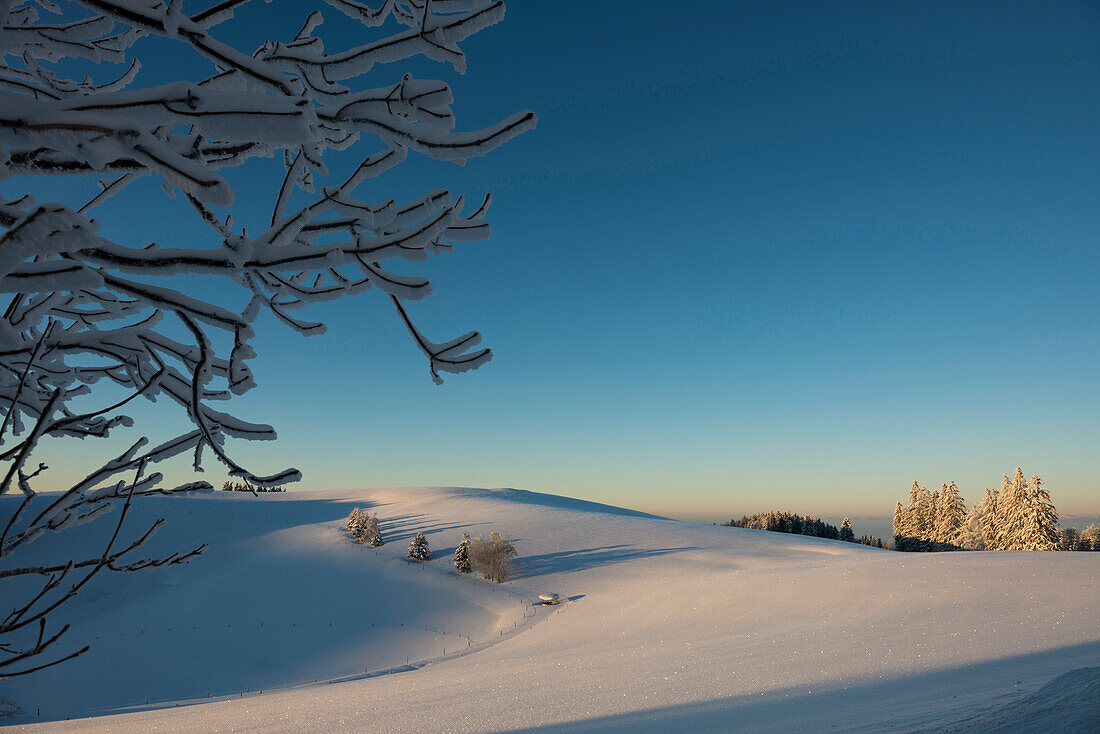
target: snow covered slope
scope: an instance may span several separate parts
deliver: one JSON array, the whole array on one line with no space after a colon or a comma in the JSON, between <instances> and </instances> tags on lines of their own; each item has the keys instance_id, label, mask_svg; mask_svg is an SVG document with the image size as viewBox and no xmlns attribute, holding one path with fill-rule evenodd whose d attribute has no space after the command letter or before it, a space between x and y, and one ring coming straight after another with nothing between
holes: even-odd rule
<instances>
[{"instance_id":1,"label":"snow covered slope","mask_svg":"<svg viewBox=\"0 0 1100 734\"><path fill-rule=\"evenodd\" d=\"M635 732L640 731L785 731L805 726L843 731L942 729L995 703L1022 703L1052 678L1075 668L1100 666L1100 553L985 553L901 554L838 542L667 520L592 503L517 490L410 488L335 493L165 498L141 508L146 517L168 516L160 547L210 542L209 552L183 569L110 578L71 609L95 646L90 654L36 678L0 684L0 696L20 703L25 714L5 721L34 731L141 731ZM449 559L464 530L476 535L498 530L514 538L522 566L513 580L501 586L454 575ZM355 505L379 514L388 543L378 550L353 545L342 530L344 519ZM437 557L424 567L403 561L409 538L422 529ZM541 592L555 592L568 602L553 608L533 605Z\"/></svg>"}]
</instances>

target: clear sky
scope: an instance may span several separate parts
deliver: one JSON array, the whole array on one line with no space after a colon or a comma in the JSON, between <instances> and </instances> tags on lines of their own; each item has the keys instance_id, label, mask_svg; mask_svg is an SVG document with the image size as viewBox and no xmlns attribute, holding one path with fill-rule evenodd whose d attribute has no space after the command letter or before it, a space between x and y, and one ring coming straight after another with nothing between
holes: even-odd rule
<instances>
[{"instance_id":1,"label":"clear sky","mask_svg":"<svg viewBox=\"0 0 1100 734\"><path fill-rule=\"evenodd\" d=\"M302 488L420 485L508 486L564 494L708 522L779 507L820 515L887 515L915 477L930 487L955 480L969 503L1017 466L1043 477L1062 513L1100 515L1100 8L1093 2L691 2L510 2L506 21L466 41L467 75L422 61L413 73L453 83L459 128L474 129L523 108L539 114L538 128L466 167L414 160L372 183L378 200L413 196L441 185L474 199L492 191L494 238L412 268L434 280L435 295L410 307L424 331L439 341L477 327L496 354L490 365L434 386L424 361L378 292L338 303L312 314L329 323L328 335L304 339L262 316L254 365L260 387L240 401L237 414L277 425L281 440L237 451L259 473L294 464L306 473ZM258 4L240 17L258 37L292 37L303 13L279 14L284 5ZM164 231L164 214L120 200L132 212L127 235L183 245L189 230ZM257 201L256 219L269 216L273 168L232 173L240 199ZM373 71L367 87L393 81L405 67Z\"/></svg>"}]
</instances>

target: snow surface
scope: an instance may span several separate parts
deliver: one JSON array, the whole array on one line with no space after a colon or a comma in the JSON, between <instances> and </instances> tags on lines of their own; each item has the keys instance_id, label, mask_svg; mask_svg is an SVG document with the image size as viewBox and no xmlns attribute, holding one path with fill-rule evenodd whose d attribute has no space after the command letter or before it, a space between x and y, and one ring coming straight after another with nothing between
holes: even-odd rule
<instances>
[{"instance_id":1,"label":"snow surface","mask_svg":"<svg viewBox=\"0 0 1100 734\"><path fill-rule=\"evenodd\" d=\"M169 518L153 548L182 548L209 541L211 550L186 567L100 579L69 608L69 619L80 616L69 645L92 642L90 654L40 675L0 684L0 697L17 703L24 713L0 720L21 731L267 731L499 732L788 731L801 727L842 731L980 730L1002 726L981 713L1015 704L1037 721L1052 710L1062 716L1049 730L1094 732L1096 684L1084 673L1059 685L1080 715L1078 724L1043 685L1067 671L1100 665L1100 554L1031 552L902 554L836 541L674 521L592 503L518 490L407 488L345 492L157 497L141 503L138 519ZM450 558L464 531L479 536L497 530L514 539L521 565L513 580L500 585L455 575ZM387 543L378 550L351 543L343 524L354 506L379 515ZM434 560L418 565L403 559L409 541L423 530ZM73 543L90 543L95 525L70 531ZM539 593L559 593L562 605L540 606Z\"/></svg>"}]
</instances>

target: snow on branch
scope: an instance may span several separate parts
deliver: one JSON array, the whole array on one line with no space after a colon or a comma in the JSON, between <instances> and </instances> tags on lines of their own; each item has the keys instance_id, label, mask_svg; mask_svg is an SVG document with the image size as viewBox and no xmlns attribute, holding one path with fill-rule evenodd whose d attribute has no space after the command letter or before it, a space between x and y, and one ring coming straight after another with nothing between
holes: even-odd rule
<instances>
[{"instance_id":1,"label":"snow on branch","mask_svg":"<svg viewBox=\"0 0 1100 734\"><path fill-rule=\"evenodd\" d=\"M225 437L272 440L276 430L210 407L256 387L252 374L254 322L263 309L301 335L321 334L326 326L302 313L312 306L376 288L385 293L428 363L431 379L476 368L492 358L476 331L436 344L415 326L402 302L429 296L432 284L421 276L395 273L388 261L420 262L489 236L488 195L472 213L462 197L437 188L407 201L367 198L359 189L416 153L462 165L536 126L536 115L524 110L479 130L460 129L448 83L387 71L396 63L419 55L462 73L467 65L460 43L504 19L500 0L322 0L287 28L287 35L256 48L240 48L231 23L249 0L65 0L0 0L0 293L9 296L0 323L0 494L21 490L24 499L0 532L0 579L35 576L46 579L37 594L0 624L0 670L53 653L54 661L20 670L27 673L79 655L52 652L66 630L48 633L45 616L102 570L127 571L183 563L201 551L134 560L129 558L160 523L131 543L114 543L132 499L155 493L175 494L210 489L204 481L164 489L160 473L143 474L148 465L188 452L199 472L205 450L250 487L280 485L300 477L296 469L257 474L231 457ZM164 399L188 415L195 428L144 452L141 441L41 508L33 487L47 467L29 468L41 438L103 437L133 421L121 411L137 399ZM199 242L183 248L106 236L94 217L105 201L152 181L193 208ZM119 525L103 553L58 566L13 565L12 556L38 539L103 516L120 506ZM18 187L39 176L93 177L98 193L82 201L37 201ZM234 192L221 169L248 164L257 157L283 162L284 174L267 189ZM138 58L158 42L168 47L192 77L143 86L143 71L159 57ZM233 223L237 193L264 197L271 222L260 232ZM322 37L327 11L330 21L354 24L363 43L329 51ZM191 289L163 276L215 276L225 283L218 300L197 298ZM359 161L345 181L326 182L330 164L337 160ZM103 396L98 406L76 408L76 398ZM36 628L31 638L12 643L7 635ZM65 590L66 579L83 573L81 579ZM129 483L116 475L138 472ZM114 386L110 399L98 386Z\"/></svg>"}]
</instances>

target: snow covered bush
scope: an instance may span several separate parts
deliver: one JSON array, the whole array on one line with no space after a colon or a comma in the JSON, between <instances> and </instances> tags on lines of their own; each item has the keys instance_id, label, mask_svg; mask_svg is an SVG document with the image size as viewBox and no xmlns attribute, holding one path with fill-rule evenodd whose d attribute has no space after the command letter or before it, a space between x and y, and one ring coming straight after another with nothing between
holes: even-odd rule
<instances>
[{"instance_id":1,"label":"snow covered bush","mask_svg":"<svg viewBox=\"0 0 1100 734\"><path fill-rule=\"evenodd\" d=\"M455 550L453 561L454 568L460 573L467 574L472 571L472 567L470 559L470 541L469 534L464 531L462 540Z\"/></svg>"},{"instance_id":2,"label":"snow covered bush","mask_svg":"<svg viewBox=\"0 0 1100 734\"><path fill-rule=\"evenodd\" d=\"M492 532L487 540L478 535L470 544L469 557L473 566L485 579L495 581L499 583L509 579L513 560L516 550L511 542L507 540L498 532Z\"/></svg>"},{"instance_id":3,"label":"snow covered bush","mask_svg":"<svg viewBox=\"0 0 1100 734\"><path fill-rule=\"evenodd\" d=\"M407 553L407 558L420 562L426 562L431 560L431 553L428 542L422 532L418 532L410 544Z\"/></svg>"},{"instance_id":4,"label":"snow covered bush","mask_svg":"<svg viewBox=\"0 0 1100 734\"><path fill-rule=\"evenodd\" d=\"M252 389L253 325L263 310L302 336L323 333L325 326L296 315L305 308L377 288L425 356L432 379L477 368L492 358L476 331L437 344L416 328L404 304L430 294L429 280L389 270L389 261L418 262L489 235L489 196L475 207L439 188L405 201L360 198L360 187L417 153L462 164L535 127L535 115L522 111L480 130L457 132L449 85L387 68L414 55L466 71L459 42L504 18L500 0L380 0L377 8L349 0L326 0L336 20L353 27L357 46L329 52L319 30L326 19L317 9L280 5L283 38L244 48L234 14L250 1L148 0L0 0L0 289L10 297L0 322L0 460L6 462L0 495L19 490L23 498L0 534L0 581L37 577L42 583L0 623L0 677L22 674L75 657L58 645L67 628L48 630L45 617L100 573L180 563L201 552L204 546L162 558L127 560L162 522L130 542L118 538L132 498L213 489L201 480L166 487L153 465L189 451L199 472L205 450L248 487L274 487L300 478L295 468L259 474L232 459L225 439L271 440L275 430L211 406ZM148 449L143 438L55 498L39 503L31 486L47 468L36 451L42 438L103 437L133 421L119 410L138 397L176 406L192 427ZM102 226L94 217L112 197L127 197L151 183L194 217L184 236L168 230L154 242L137 238L133 226ZM52 566L18 565L17 555L34 540L102 516L117 505L118 523L101 553ZM266 190L234 191L223 173L230 167L283 166ZM322 186L331 164L349 162L350 175ZM270 215L259 228L240 225L265 201ZM43 176L68 176L66 186L35 184Z\"/></svg>"}]
</instances>

